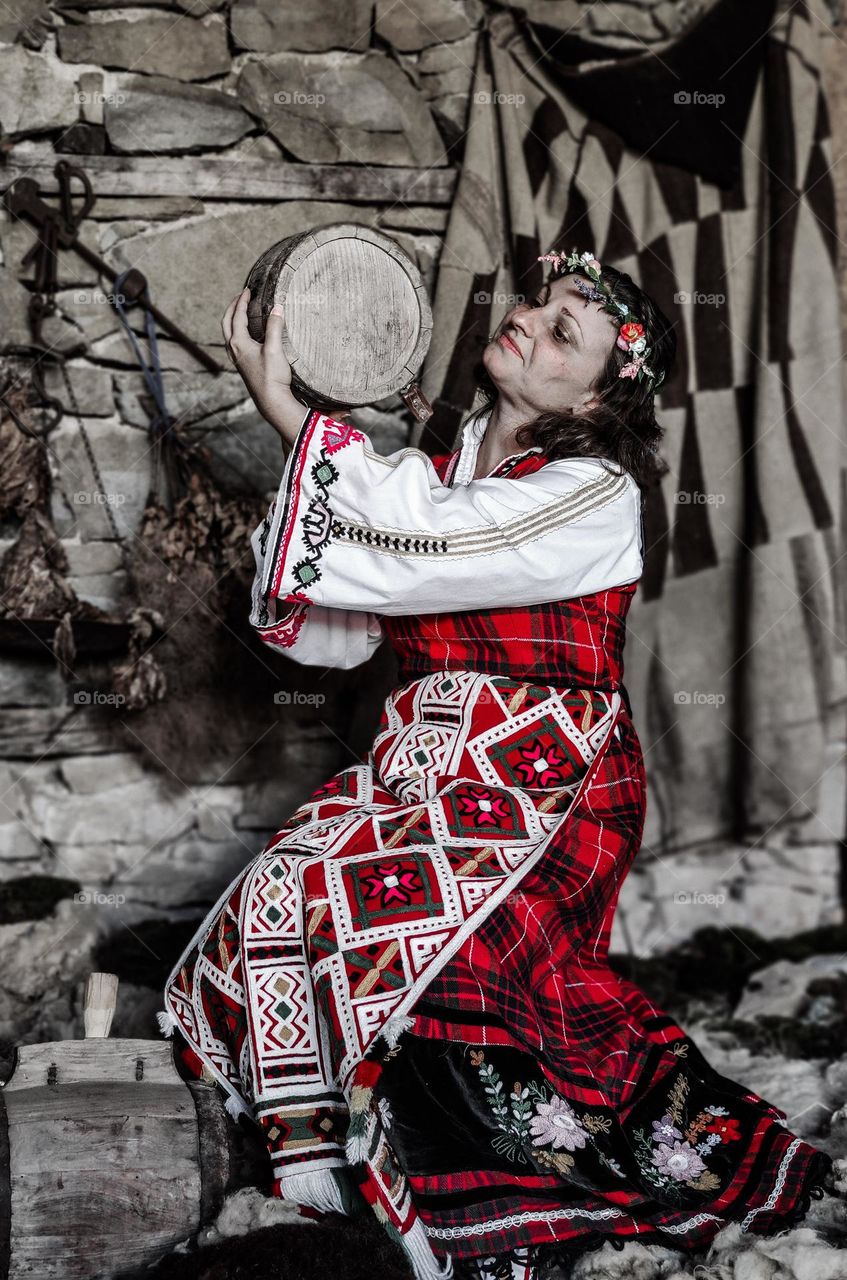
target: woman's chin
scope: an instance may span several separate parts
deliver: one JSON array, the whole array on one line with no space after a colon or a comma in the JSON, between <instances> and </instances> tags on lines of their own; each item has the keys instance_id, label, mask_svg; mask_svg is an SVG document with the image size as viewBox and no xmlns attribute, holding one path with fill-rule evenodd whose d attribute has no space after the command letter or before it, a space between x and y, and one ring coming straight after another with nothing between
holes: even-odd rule
<instances>
[{"instance_id":1,"label":"woman's chin","mask_svg":"<svg viewBox=\"0 0 847 1280\"><path fill-rule=\"evenodd\" d=\"M496 340L489 343L485 348L482 355L482 363L491 380L499 390L503 381L508 382L508 376L504 379L503 361L506 354Z\"/></svg>"}]
</instances>

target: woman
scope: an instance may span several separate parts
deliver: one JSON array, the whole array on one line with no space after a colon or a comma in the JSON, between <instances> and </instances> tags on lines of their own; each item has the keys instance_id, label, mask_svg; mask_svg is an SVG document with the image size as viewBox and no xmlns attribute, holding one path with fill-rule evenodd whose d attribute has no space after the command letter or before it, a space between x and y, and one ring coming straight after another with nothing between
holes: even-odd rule
<instances>
[{"instance_id":1,"label":"woman","mask_svg":"<svg viewBox=\"0 0 847 1280\"><path fill-rule=\"evenodd\" d=\"M185 1060L222 1084L232 1113L245 1112L260 1124L272 1158L275 1194L316 1210L354 1212L366 1202L405 1249L415 1276L535 1276L542 1262L629 1240L702 1248L728 1221L764 1235L802 1218L833 1162L787 1130L785 1112L714 1071L682 1028L606 963L619 888L640 845L645 813L645 771L623 681L624 624L644 563L640 491L662 474L653 397L675 356L675 336L665 317L628 276L575 253L546 255L554 269L535 299L511 308L485 350L480 378L486 404L464 424L460 449L431 459L415 448L380 456L357 427L305 408L292 396L276 307L261 346L246 334L246 290L230 306L222 322L227 346L259 409L291 449L277 499L253 540L257 566L250 619L267 645L302 663L350 668L365 661L386 636L398 655L399 683L386 700L369 755L320 786L226 890L171 973L160 1023L186 1039Z\"/></svg>"}]
</instances>

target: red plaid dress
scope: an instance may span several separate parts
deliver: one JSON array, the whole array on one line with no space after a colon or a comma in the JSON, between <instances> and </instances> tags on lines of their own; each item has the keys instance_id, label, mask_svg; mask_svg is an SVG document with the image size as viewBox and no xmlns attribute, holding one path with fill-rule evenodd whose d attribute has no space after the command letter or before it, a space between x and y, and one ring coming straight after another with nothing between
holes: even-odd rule
<instances>
[{"instance_id":1,"label":"red plaid dress","mask_svg":"<svg viewBox=\"0 0 847 1280\"><path fill-rule=\"evenodd\" d=\"M304 421L269 518L254 537L258 569L251 619L267 643L301 661L356 666L387 636L398 658L399 674L366 759L332 777L305 801L215 904L167 981L162 1029L182 1033L190 1061L222 1084L232 1112L244 1111L262 1127L274 1168L276 1193L319 1210L341 1209L336 1175L351 1176L388 1231L403 1245L417 1280L454 1275L454 1264L529 1248L531 1261L633 1240L688 1249L705 1245L730 1221L754 1233L771 1233L803 1215L832 1160L787 1130L785 1112L714 1071L682 1028L607 964L617 896L642 840L646 798L642 753L622 682L626 616L638 583L641 541L630 488L600 472L596 460L558 467L532 448L503 461L490 478L470 483L481 432L466 423L461 450L429 460L413 449L379 459L361 432L314 412ZM415 614L408 607L417 589L423 601L450 600L450 607ZM565 598L550 600L551 574L560 574ZM539 549L557 559L539 565Z\"/></svg>"}]
</instances>

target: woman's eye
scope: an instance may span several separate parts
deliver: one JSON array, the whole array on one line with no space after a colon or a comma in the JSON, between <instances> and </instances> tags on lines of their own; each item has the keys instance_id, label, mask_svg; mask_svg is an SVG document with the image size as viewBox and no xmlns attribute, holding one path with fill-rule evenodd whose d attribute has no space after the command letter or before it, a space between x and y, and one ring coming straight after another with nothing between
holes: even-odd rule
<instances>
[{"instance_id":1,"label":"woman's eye","mask_svg":"<svg viewBox=\"0 0 847 1280\"><path fill-rule=\"evenodd\" d=\"M562 330L561 326L555 326L553 332L558 341L563 341L571 342L570 336L566 332ZM544 305L545 299L538 297L530 302L531 306L535 307Z\"/></svg>"}]
</instances>

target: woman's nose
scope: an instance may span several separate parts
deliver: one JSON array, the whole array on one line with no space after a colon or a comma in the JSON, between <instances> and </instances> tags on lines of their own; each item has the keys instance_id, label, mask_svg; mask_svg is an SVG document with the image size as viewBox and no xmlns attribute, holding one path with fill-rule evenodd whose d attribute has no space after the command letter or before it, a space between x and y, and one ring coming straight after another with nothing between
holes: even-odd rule
<instances>
[{"instance_id":1,"label":"woman's nose","mask_svg":"<svg viewBox=\"0 0 847 1280\"><path fill-rule=\"evenodd\" d=\"M511 319L511 323L522 332L526 336L530 335L527 325L527 318L530 314L529 309L519 310L514 312Z\"/></svg>"}]
</instances>

